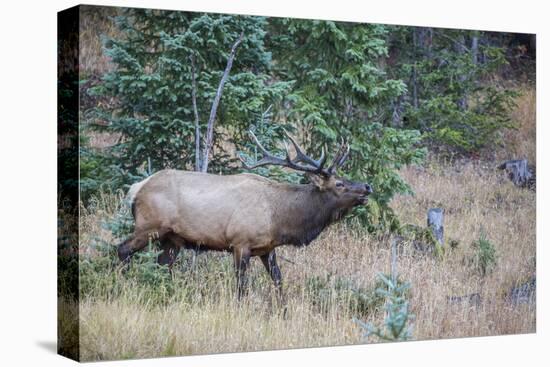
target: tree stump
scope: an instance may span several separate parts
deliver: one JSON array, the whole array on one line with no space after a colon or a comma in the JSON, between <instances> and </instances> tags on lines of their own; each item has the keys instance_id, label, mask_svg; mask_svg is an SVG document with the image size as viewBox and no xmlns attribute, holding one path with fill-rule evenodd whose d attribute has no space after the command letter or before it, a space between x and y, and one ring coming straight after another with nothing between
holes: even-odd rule
<instances>
[{"instance_id":1,"label":"tree stump","mask_svg":"<svg viewBox=\"0 0 550 367\"><path fill-rule=\"evenodd\" d=\"M510 179L516 186L521 187L527 187L533 175L531 171L528 166L526 159L521 159L519 160L509 160L502 163L498 168L507 172Z\"/></svg>"},{"instance_id":2,"label":"tree stump","mask_svg":"<svg viewBox=\"0 0 550 367\"><path fill-rule=\"evenodd\" d=\"M435 238L442 247L444 243L444 230L443 221L444 217L442 208L433 208L428 211L427 219L427 223Z\"/></svg>"}]
</instances>

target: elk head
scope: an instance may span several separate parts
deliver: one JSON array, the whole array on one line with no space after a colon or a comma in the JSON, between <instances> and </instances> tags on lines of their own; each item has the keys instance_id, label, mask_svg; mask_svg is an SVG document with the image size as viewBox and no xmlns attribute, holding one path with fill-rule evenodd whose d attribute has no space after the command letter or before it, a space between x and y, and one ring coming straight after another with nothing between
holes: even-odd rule
<instances>
[{"instance_id":1,"label":"elk head","mask_svg":"<svg viewBox=\"0 0 550 367\"><path fill-rule=\"evenodd\" d=\"M320 158L316 160L305 154L303 150L294 139L285 130L285 134L292 144L296 153L295 158L291 160L289 146L285 141L286 158L280 158L269 153L261 144L252 131L249 131L251 137L263 155L262 159L252 165L248 165L242 157L239 157L245 168L250 169L268 165L276 165L290 168L294 170L304 172L312 184L327 197L332 199L337 203L339 208L348 209L354 206L366 204L369 196L373 191L370 185L366 183L355 182L338 176L336 172L345 162L349 155L350 147L348 143L343 141L338 151L329 167L325 168L327 158L323 150Z\"/></svg>"}]
</instances>

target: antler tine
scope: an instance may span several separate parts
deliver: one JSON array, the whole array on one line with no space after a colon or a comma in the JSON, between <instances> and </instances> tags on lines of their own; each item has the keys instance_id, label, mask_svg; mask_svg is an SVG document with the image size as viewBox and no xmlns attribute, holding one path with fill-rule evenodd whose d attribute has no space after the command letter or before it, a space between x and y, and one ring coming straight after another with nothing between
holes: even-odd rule
<instances>
[{"instance_id":1,"label":"antler tine","mask_svg":"<svg viewBox=\"0 0 550 367\"><path fill-rule=\"evenodd\" d=\"M288 146L285 142L286 154L285 159L280 158L273 155L268 152L261 144L253 132L249 130L249 133L260 150L263 156L261 160L252 165L248 165L240 155L239 158L243 164L246 169L253 169L261 166L270 165L277 165L286 167L291 168L295 170L314 173L319 173L320 169L316 167L304 166L299 165L296 161L291 161Z\"/></svg>"},{"instance_id":2,"label":"antler tine","mask_svg":"<svg viewBox=\"0 0 550 367\"><path fill-rule=\"evenodd\" d=\"M319 160L315 160L305 154L302 149L292 137L284 130L285 134L289 139L293 146L296 152L296 157L293 161L290 157L290 151L288 143L284 142L286 155L284 159L273 155L263 147L256 135L250 129L249 133L257 147L259 148L262 154L262 158L254 164L248 165L243 157L238 156L246 169L253 169L261 166L270 165L277 165L290 168L295 170L328 176L333 175L337 169L343 165L348 157L350 152L350 146L348 142L342 138L342 142L328 170L323 168L327 158L323 147L321 156ZM300 162L307 164L305 165L299 165Z\"/></svg>"},{"instance_id":3,"label":"antler tine","mask_svg":"<svg viewBox=\"0 0 550 367\"><path fill-rule=\"evenodd\" d=\"M275 165L286 165L286 161L276 157L270 156L266 156L264 157L259 161L251 165L248 165L242 156L239 156L240 161L243 163L243 167L247 169L252 169L263 166L272 164Z\"/></svg>"},{"instance_id":4,"label":"antler tine","mask_svg":"<svg viewBox=\"0 0 550 367\"><path fill-rule=\"evenodd\" d=\"M342 156L343 144L343 140L335 155L328 169L328 171L331 175L336 170L338 161L339 161L341 156Z\"/></svg>"},{"instance_id":5,"label":"antler tine","mask_svg":"<svg viewBox=\"0 0 550 367\"><path fill-rule=\"evenodd\" d=\"M253 169L253 167L249 166L246 161L239 153L238 157L242 164L245 169Z\"/></svg>"},{"instance_id":6,"label":"antler tine","mask_svg":"<svg viewBox=\"0 0 550 367\"><path fill-rule=\"evenodd\" d=\"M322 169L324 166L326 162L327 156L325 154L325 150L323 146L321 149L321 156L317 162L319 162L319 169Z\"/></svg>"},{"instance_id":7,"label":"antler tine","mask_svg":"<svg viewBox=\"0 0 550 367\"><path fill-rule=\"evenodd\" d=\"M295 140L287 131L283 129L286 136L291 142L296 152L296 157L295 162L302 162L310 165L316 168L320 171L322 170L324 165L326 162L326 158L325 153L323 148L322 150L321 157L317 160L315 160L304 153L303 149L300 146ZM288 153L288 148L287 151Z\"/></svg>"},{"instance_id":8,"label":"antler tine","mask_svg":"<svg viewBox=\"0 0 550 367\"><path fill-rule=\"evenodd\" d=\"M261 151L264 157L266 156L270 156L270 154L262 145L259 141L255 134L254 134L252 130L249 130L249 133L253 139L255 144L256 144Z\"/></svg>"},{"instance_id":9,"label":"antler tine","mask_svg":"<svg viewBox=\"0 0 550 367\"><path fill-rule=\"evenodd\" d=\"M255 134L249 129L249 133L252 138L254 142L260 150L263 156L261 160L256 162L255 164L249 165L246 162L240 155L239 158L243 164L246 169L253 169L258 167L267 165L271 164L278 165L286 165L287 160L282 159L272 155L267 151L259 141Z\"/></svg>"},{"instance_id":10,"label":"antler tine","mask_svg":"<svg viewBox=\"0 0 550 367\"><path fill-rule=\"evenodd\" d=\"M342 156L338 162L337 167L338 168L342 166L345 162L349 156L350 150L350 146L346 141L346 148L345 152Z\"/></svg>"},{"instance_id":11,"label":"antler tine","mask_svg":"<svg viewBox=\"0 0 550 367\"><path fill-rule=\"evenodd\" d=\"M292 162L290 158L290 150L288 145L286 141L283 141L285 148L286 158L287 162Z\"/></svg>"}]
</instances>

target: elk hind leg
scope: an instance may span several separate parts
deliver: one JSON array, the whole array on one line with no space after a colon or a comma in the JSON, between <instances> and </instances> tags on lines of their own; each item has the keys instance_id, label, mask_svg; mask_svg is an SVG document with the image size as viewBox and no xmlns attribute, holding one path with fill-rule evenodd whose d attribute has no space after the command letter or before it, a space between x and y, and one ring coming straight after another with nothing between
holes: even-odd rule
<instances>
[{"instance_id":1,"label":"elk hind leg","mask_svg":"<svg viewBox=\"0 0 550 367\"><path fill-rule=\"evenodd\" d=\"M260 258L265 268L269 274L274 283L277 292L277 296L279 303L283 303L284 297L283 299L282 279L282 275L279 267L277 262L275 250L272 250L267 254L260 256Z\"/></svg>"}]
</instances>

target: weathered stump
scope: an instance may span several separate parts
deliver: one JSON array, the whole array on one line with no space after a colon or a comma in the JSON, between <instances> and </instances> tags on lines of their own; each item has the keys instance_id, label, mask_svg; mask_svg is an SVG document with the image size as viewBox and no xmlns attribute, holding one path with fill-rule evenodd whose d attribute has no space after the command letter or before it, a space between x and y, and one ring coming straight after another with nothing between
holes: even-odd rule
<instances>
[{"instance_id":1,"label":"weathered stump","mask_svg":"<svg viewBox=\"0 0 550 367\"><path fill-rule=\"evenodd\" d=\"M442 208L433 208L428 211L427 220L428 227L432 232L435 238L442 247L444 243L444 230L443 221L444 217Z\"/></svg>"},{"instance_id":2,"label":"weathered stump","mask_svg":"<svg viewBox=\"0 0 550 367\"><path fill-rule=\"evenodd\" d=\"M510 179L516 186L521 187L526 187L529 185L533 175L529 167L526 159L521 159L519 160L509 160L502 163L498 168L506 171Z\"/></svg>"}]
</instances>

